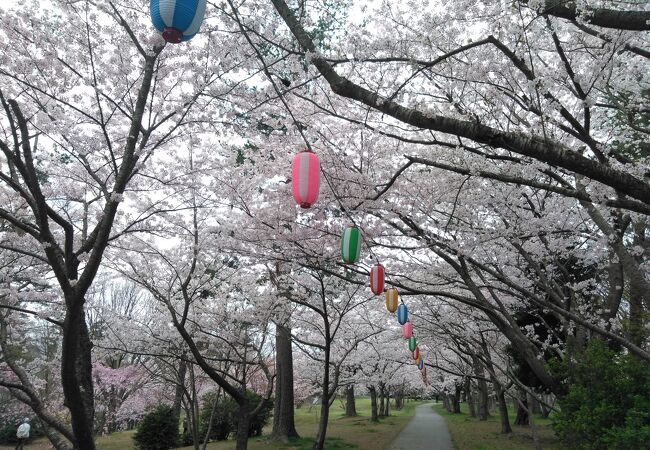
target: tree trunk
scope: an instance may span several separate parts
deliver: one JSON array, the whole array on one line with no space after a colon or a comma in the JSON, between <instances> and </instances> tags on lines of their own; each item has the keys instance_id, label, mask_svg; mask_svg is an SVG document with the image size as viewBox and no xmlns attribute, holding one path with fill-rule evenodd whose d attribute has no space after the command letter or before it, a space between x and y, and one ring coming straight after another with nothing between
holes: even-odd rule
<instances>
[{"instance_id":1,"label":"tree trunk","mask_svg":"<svg viewBox=\"0 0 650 450\"><path fill-rule=\"evenodd\" d=\"M499 408L499 412L501 425L501 433L506 434L512 433L512 429L509 420L506 398L505 397L504 391L500 384L494 383L497 392L497 396Z\"/></svg>"},{"instance_id":2,"label":"tree trunk","mask_svg":"<svg viewBox=\"0 0 650 450\"><path fill-rule=\"evenodd\" d=\"M517 401L517 413L515 421L515 425L525 426L529 426L528 403L526 397L526 393L522 393L521 397Z\"/></svg>"},{"instance_id":3,"label":"tree trunk","mask_svg":"<svg viewBox=\"0 0 650 450\"><path fill-rule=\"evenodd\" d=\"M66 304L67 308L63 327L61 372L65 406L70 410L70 419L76 442L74 447L86 450L94 450L95 446L93 433L94 413L94 390L92 376L92 365L91 356L92 344L90 340L83 307L85 299L72 295L66 297Z\"/></svg>"},{"instance_id":4,"label":"tree trunk","mask_svg":"<svg viewBox=\"0 0 650 450\"><path fill-rule=\"evenodd\" d=\"M379 397L380 400L379 405L379 416L382 417L385 415L384 392L384 388L380 384Z\"/></svg>"},{"instance_id":5,"label":"tree trunk","mask_svg":"<svg viewBox=\"0 0 650 450\"><path fill-rule=\"evenodd\" d=\"M455 387L455 391L453 395L452 396L452 412L455 414L461 414L460 401L461 387L458 383Z\"/></svg>"},{"instance_id":6,"label":"tree trunk","mask_svg":"<svg viewBox=\"0 0 650 450\"><path fill-rule=\"evenodd\" d=\"M489 395L488 388L484 373L483 364L476 357L475 366L475 370L478 377L479 377L477 381L478 387L478 416L480 421L486 421L489 415L488 411L488 407Z\"/></svg>"},{"instance_id":7,"label":"tree trunk","mask_svg":"<svg viewBox=\"0 0 650 450\"><path fill-rule=\"evenodd\" d=\"M354 389L354 385L349 385L346 389L346 405L345 416L352 417L357 416L355 400Z\"/></svg>"},{"instance_id":8,"label":"tree trunk","mask_svg":"<svg viewBox=\"0 0 650 450\"><path fill-rule=\"evenodd\" d=\"M368 388L370 394L371 402L371 421L374 422L378 422L378 416L377 395L376 389L373 385Z\"/></svg>"},{"instance_id":9,"label":"tree trunk","mask_svg":"<svg viewBox=\"0 0 650 450\"><path fill-rule=\"evenodd\" d=\"M385 409L385 416L390 416L390 392L387 388L385 396L386 400Z\"/></svg>"},{"instance_id":10,"label":"tree trunk","mask_svg":"<svg viewBox=\"0 0 650 450\"><path fill-rule=\"evenodd\" d=\"M173 411L177 424L180 420L180 415L182 404L182 399L184 394L184 390L185 380L187 368L187 362L182 358L179 362L177 376L177 383L175 388L175 392L173 406Z\"/></svg>"},{"instance_id":11,"label":"tree trunk","mask_svg":"<svg viewBox=\"0 0 650 450\"><path fill-rule=\"evenodd\" d=\"M329 321L324 318L325 336L325 342L322 386L321 409L321 413L319 423L319 427L314 445L312 450L323 450L326 436L329 417L330 397L330 391L329 387L330 381L330 362L331 340Z\"/></svg>"},{"instance_id":12,"label":"tree trunk","mask_svg":"<svg viewBox=\"0 0 650 450\"><path fill-rule=\"evenodd\" d=\"M276 323L276 372L273 423L272 438L283 442L287 442L293 438L300 437L295 428L294 411L293 359L291 340L291 333L289 328Z\"/></svg>"},{"instance_id":13,"label":"tree trunk","mask_svg":"<svg viewBox=\"0 0 650 450\"><path fill-rule=\"evenodd\" d=\"M475 416L476 418L476 413L473 396L471 390L471 382L469 377L466 377L465 380L464 386L465 394L469 412L470 417L474 418Z\"/></svg>"},{"instance_id":14,"label":"tree trunk","mask_svg":"<svg viewBox=\"0 0 650 450\"><path fill-rule=\"evenodd\" d=\"M250 421L251 419L249 414L250 407L248 399L245 397L243 401L239 405L238 417L238 421L236 435L236 450L247 450L247 444L249 435Z\"/></svg>"},{"instance_id":15,"label":"tree trunk","mask_svg":"<svg viewBox=\"0 0 650 450\"><path fill-rule=\"evenodd\" d=\"M450 395L448 393L444 393L446 394L443 394L443 405L446 410L450 413L452 412L452 408L450 399Z\"/></svg>"},{"instance_id":16,"label":"tree trunk","mask_svg":"<svg viewBox=\"0 0 650 450\"><path fill-rule=\"evenodd\" d=\"M214 415L218 406L219 398L221 389L219 388L215 396L215 399L211 408L211 412L204 439L202 447L202 450L206 450L207 445L210 439L210 435L212 430L212 426L214 418Z\"/></svg>"}]
</instances>

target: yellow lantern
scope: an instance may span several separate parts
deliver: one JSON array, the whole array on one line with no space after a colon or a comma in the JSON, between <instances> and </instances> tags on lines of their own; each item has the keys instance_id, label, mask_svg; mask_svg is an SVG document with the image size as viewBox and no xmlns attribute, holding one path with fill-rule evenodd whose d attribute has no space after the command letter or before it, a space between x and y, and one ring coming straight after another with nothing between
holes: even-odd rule
<instances>
[{"instance_id":1,"label":"yellow lantern","mask_svg":"<svg viewBox=\"0 0 650 450\"><path fill-rule=\"evenodd\" d=\"M386 306L387 310L391 313L395 313L398 307L398 293L397 289L393 288L391 288L386 291Z\"/></svg>"}]
</instances>

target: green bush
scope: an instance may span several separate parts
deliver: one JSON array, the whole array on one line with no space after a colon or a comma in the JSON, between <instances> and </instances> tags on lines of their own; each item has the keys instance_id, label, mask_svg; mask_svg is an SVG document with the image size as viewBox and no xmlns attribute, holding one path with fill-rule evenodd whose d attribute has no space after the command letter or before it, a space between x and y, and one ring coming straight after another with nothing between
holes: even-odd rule
<instances>
[{"instance_id":1,"label":"green bush","mask_svg":"<svg viewBox=\"0 0 650 450\"><path fill-rule=\"evenodd\" d=\"M238 422L239 405L231 398L220 398L212 418L212 426L210 430L210 440L224 440L236 433ZM270 419L273 401L267 401L261 409L251 420L249 430L249 436L257 436L261 435L263 427L267 424ZM212 412L215 399L215 393L207 393L203 399L203 408L200 415L200 436L202 440L205 436ZM251 391L247 391L247 395L249 402L251 408L255 408L259 403L262 397Z\"/></svg>"},{"instance_id":2,"label":"green bush","mask_svg":"<svg viewBox=\"0 0 650 450\"><path fill-rule=\"evenodd\" d=\"M0 426L0 444L15 444L17 441L16 433L17 431L17 426L14 424L8 423Z\"/></svg>"},{"instance_id":3,"label":"green bush","mask_svg":"<svg viewBox=\"0 0 650 450\"><path fill-rule=\"evenodd\" d=\"M153 411L145 416L133 438L138 449L145 450L167 450L177 447L179 436L177 418L174 414L173 409L169 406L161 405Z\"/></svg>"},{"instance_id":4,"label":"green bush","mask_svg":"<svg viewBox=\"0 0 650 450\"><path fill-rule=\"evenodd\" d=\"M589 450L612 449L633 449L650 448L650 365L631 355L621 355L608 348L604 342L597 340L591 342L585 352L577 356L574 361L556 361L552 367L557 373L562 374L567 382L567 394L559 398L560 412L554 415L554 428L558 436L569 448Z\"/></svg>"}]
</instances>

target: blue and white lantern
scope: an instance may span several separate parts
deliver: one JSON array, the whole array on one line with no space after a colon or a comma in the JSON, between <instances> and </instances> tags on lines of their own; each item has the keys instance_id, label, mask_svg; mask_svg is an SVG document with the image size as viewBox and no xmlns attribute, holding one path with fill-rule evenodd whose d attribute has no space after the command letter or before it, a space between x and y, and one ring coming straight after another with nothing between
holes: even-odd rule
<instances>
[{"instance_id":1,"label":"blue and white lantern","mask_svg":"<svg viewBox=\"0 0 650 450\"><path fill-rule=\"evenodd\" d=\"M170 43L178 43L189 40L199 31L204 16L207 0L150 0L150 10L152 22L156 29L161 32L164 39Z\"/></svg>"},{"instance_id":2,"label":"blue and white lantern","mask_svg":"<svg viewBox=\"0 0 650 450\"><path fill-rule=\"evenodd\" d=\"M408 310L405 304L404 305L403 303L398 306L397 311L397 319L400 324L403 325L408 321Z\"/></svg>"}]
</instances>

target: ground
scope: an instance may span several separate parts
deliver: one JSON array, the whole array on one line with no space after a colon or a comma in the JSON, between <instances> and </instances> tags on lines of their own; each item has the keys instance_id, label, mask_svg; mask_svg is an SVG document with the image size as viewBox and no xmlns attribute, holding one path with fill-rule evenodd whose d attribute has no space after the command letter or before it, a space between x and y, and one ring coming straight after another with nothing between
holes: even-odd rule
<instances>
[{"instance_id":1,"label":"ground","mask_svg":"<svg viewBox=\"0 0 650 450\"><path fill-rule=\"evenodd\" d=\"M501 434L498 412L494 411L487 421L482 422L475 418L471 418L467 413L467 406L464 402L461 406L462 414L449 414L441 404L434 405L434 410L440 414L446 421L450 432L455 450L526 450L534 448L531 427L523 427L512 425L513 433L508 435ZM545 419L536 416L535 420L542 449L549 450L561 448L559 443L552 430L549 419ZM511 407L509 411L511 424L515 423L514 411Z\"/></svg>"},{"instance_id":2,"label":"ground","mask_svg":"<svg viewBox=\"0 0 650 450\"><path fill-rule=\"evenodd\" d=\"M452 450L452 443L448 428L443 418L433 410L431 403L417 406L416 415L403 430L391 445L390 450Z\"/></svg>"}]
</instances>

